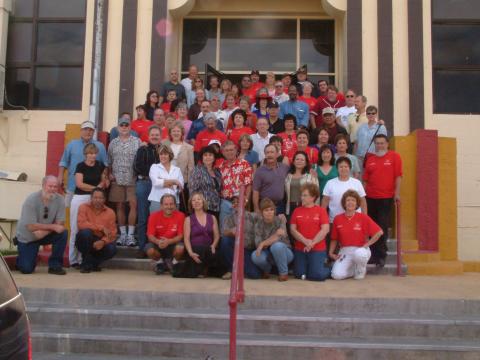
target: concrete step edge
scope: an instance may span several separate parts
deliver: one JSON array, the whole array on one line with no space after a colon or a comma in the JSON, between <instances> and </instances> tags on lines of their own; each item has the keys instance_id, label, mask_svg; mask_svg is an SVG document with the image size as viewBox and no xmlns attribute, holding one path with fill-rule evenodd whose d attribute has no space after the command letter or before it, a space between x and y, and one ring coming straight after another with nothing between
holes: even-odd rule
<instances>
[{"instance_id":1,"label":"concrete step edge","mask_svg":"<svg viewBox=\"0 0 480 360\"><path fill-rule=\"evenodd\" d=\"M237 341L237 346L257 346L322 348L326 347L339 348L364 349L410 350L441 351L480 351L480 344L476 341L433 339L403 338L377 338L373 339L365 338L333 339L306 337L283 336L279 339L278 337L265 335L249 335L239 334ZM33 328L32 339L37 340L45 339L64 340L70 343L76 340L85 341L124 342L168 344L195 344L225 346L229 344L228 333L188 332L174 333L170 331L161 332L157 331L139 335L138 332L125 332L109 329L109 333L101 333L81 332L80 329L51 329L43 328L42 332Z\"/></svg>"},{"instance_id":2,"label":"concrete step edge","mask_svg":"<svg viewBox=\"0 0 480 360\"><path fill-rule=\"evenodd\" d=\"M272 311L268 314L253 314L247 310L238 312L237 320L254 321L303 322L326 322L330 323L334 322L349 323L355 322L364 323L397 323L417 325L435 325L480 326L480 317L467 317L463 318L448 316L431 316L425 317L416 315L398 317L398 314L332 314L326 315L279 311L276 313ZM49 306L27 304L27 312L31 313L64 314L74 315L77 314L93 316L101 315L120 316L156 317L163 318L209 319L214 320L229 320L229 313L220 314L215 310L198 309L197 311L188 310L176 311L172 309L121 309L110 307L99 307L79 308L63 306Z\"/></svg>"}]
</instances>

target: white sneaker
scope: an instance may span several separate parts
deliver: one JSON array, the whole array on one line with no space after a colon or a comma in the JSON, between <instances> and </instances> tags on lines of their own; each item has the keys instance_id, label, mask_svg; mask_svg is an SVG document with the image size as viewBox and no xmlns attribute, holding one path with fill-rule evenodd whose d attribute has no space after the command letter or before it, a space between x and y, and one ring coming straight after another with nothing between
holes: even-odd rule
<instances>
[{"instance_id":1,"label":"white sneaker","mask_svg":"<svg viewBox=\"0 0 480 360\"><path fill-rule=\"evenodd\" d=\"M126 245L130 247L135 247L136 245L136 241L134 235L130 235L130 234L126 236Z\"/></svg>"},{"instance_id":2,"label":"white sneaker","mask_svg":"<svg viewBox=\"0 0 480 360\"><path fill-rule=\"evenodd\" d=\"M127 239L127 235L125 234L121 234L117 239L116 243L118 247L119 246L125 246L126 244Z\"/></svg>"},{"instance_id":3,"label":"white sneaker","mask_svg":"<svg viewBox=\"0 0 480 360\"><path fill-rule=\"evenodd\" d=\"M367 272L366 266L364 267L355 266L354 275L354 279L357 280L364 279L366 275L366 270Z\"/></svg>"}]
</instances>

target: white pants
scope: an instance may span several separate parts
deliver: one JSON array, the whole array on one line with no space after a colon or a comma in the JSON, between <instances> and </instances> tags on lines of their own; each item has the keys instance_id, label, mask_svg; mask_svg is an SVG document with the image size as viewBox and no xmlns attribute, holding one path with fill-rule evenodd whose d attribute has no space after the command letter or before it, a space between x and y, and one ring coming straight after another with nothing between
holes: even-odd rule
<instances>
[{"instance_id":1,"label":"white pants","mask_svg":"<svg viewBox=\"0 0 480 360\"><path fill-rule=\"evenodd\" d=\"M340 280L352 277L356 279L362 279L365 277L368 260L369 260L371 256L371 252L369 248L350 246L352 247L341 247L339 254L340 258L336 260L333 266L331 274L332 278L336 280Z\"/></svg>"},{"instance_id":2,"label":"white pants","mask_svg":"<svg viewBox=\"0 0 480 360\"><path fill-rule=\"evenodd\" d=\"M78 226L77 221L79 207L83 204L90 201L91 196L87 194L88 195L73 195L72 200L70 206L70 229L69 252L69 264L80 264L82 259L81 260L81 255L78 251L75 246L75 241L78 230Z\"/></svg>"}]
</instances>

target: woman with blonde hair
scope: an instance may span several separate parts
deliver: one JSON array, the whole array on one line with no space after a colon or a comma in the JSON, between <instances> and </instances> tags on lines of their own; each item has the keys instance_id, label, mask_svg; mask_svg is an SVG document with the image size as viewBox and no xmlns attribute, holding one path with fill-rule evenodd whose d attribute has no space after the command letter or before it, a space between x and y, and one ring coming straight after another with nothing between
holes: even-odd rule
<instances>
[{"instance_id":1,"label":"woman with blonde hair","mask_svg":"<svg viewBox=\"0 0 480 360\"><path fill-rule=\"evenodd\" d=\"M220 237L219 229L217 219L212 215L207 212L207 203L202 193L197 192L193 192L189 201L190 216L185 219L184 226L184 243L187 257L184 267L184 272L190 277L203 277L207 275L209 268L215 266L217 262L217 247L219 243Z\"/></svg>"}]
</instances>

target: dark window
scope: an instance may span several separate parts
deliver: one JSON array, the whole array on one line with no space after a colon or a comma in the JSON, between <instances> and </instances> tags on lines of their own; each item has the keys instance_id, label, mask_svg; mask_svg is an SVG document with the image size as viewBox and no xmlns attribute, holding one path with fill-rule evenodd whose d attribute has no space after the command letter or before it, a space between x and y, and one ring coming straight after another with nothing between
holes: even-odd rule
<instances>
[{"instance_id":1,"label":"dark window","mask_svg":"<svg viewBox=\"0 0 480 360\"><path fill-rule=\"evenodd\" d=\"M220 70L225 71L252 69L279 71L290 71L296 68L296 20L280 19L221 19L220 50Z\"/></svg>"},{"instance_id":2,"label":"dark window","mask_svg":"<svg viewBox=\"0 0 480 360\"><path fill-rule=\"evenodd\" d=\"M302 64L308 64L308 71L315 73L331 73L335 72L335 63L334 27L334 20L325 20L321 21L317 20L301 20L300 27L300 58Z\"/></svg>"},{"instance_id":3,"label":"dark window","mask_svg":"<svg viewBox=\"0 0 480 360\"><path fill-rule=\"evenodd\" d=\"M480 113L480 95L477 90L480 79L480 30L480 2L476 0L432 0L432 54L433 76L433 101L434 113L457 113L461 114L474 113Z\"/></svg>"},{"instance_id":4,"label":"dark window","mask_svg":"<svg viewBox=\"0 0 480 360\"><path fill-rule=\"evenodd\" d=\"M204 71L204 66L208 63L215 66L215 61L217 42L217 23L216 19L184 19L183 34L182 59L182 71L188 71L189 65L193 64L197 65L200 71Z\"/></svg>"},{"instance_id":5,"label":"dark window","mask_svg":"<svg viewBox=\"0 0 480 360\"><path fill-rule=\"evenodd\" d=\"M17 106L21 105L31 109L80 110L82 103L83 67L84 56L86 0L16 0L8 31L6 85L7 97L10 104Z\"/></svg>"}]
</instances>

